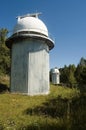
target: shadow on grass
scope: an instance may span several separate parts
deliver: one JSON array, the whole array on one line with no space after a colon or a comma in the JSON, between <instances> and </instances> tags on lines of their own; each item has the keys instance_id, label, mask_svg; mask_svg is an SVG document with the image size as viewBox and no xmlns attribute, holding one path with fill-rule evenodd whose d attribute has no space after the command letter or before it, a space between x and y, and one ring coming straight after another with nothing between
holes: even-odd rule
<instances>
[{"instance_id":1,"label":"shadow on grass","mask_svg":"<svg viewBox=\"0 0 86 130\"><path fill-rule=\"evenodd\" d=\"M43 128L43 129L47 130L58 130L56 129L61 130L85 130L86 128L86 97L85 95L81 95L78 97L76 97L70 100L66 99L67 98L63 99L61 97L53 98L55 99L50 99L44 103L42 105L31 109L31 108L26 109L24 112L24 114L31 115L29 116L39 115L37 116L41 115L46 117L50 117L57 119L63 119L63 125L60 124L56 125L55 123L53 127L52 123L50 124L41 124L40 126L40 130ZM30 129L35 130L35 126L33 125L29 126L26 127L29 128L30 126ZM47 126L47 129L46 128Z\"/></svg>"},{"instance_id":2,"label":"shadow on grass","mask_svg":"<svg viewBox=\"0 0 86 130\"><path fill-rule=\"evenodd\" d=\"M5 92L10 91L7 85L0 83L0 93L4 93Z\"/></svg>"},{"instance_id":3,"label":"shadow on grass","mask_svg":"<svg viewBox=\"0 0 86 130\"><path fill-rule=\"evenodd\" d=\"M58 97L54 99L51 99L42 104L42 105L35 108L30 108L32 109L28 108L27 111L26 109L24 113L28 115L42 115L48 117L46 116L50 117L49 116L53 118L60 117L58 118L65 116L67 113L66 114L67 110L66 112L67 108L67 104L68 100L66 99L64 99L64 100L59 97Z\"/></svg>"},{"instance_id":4,"label":"shadow on grass","mask_svg":"<svg viewBox=\"0 0 86 130\"><path fill-rule=\"evenodd\" d=\"M43 124L39 123L35 123L31 125L18 128L18 130L67 130L67 129L64 125L64 127L60 125L60 126L56 124L45 124L47 123Z\"/></svg>"}]
</instances>

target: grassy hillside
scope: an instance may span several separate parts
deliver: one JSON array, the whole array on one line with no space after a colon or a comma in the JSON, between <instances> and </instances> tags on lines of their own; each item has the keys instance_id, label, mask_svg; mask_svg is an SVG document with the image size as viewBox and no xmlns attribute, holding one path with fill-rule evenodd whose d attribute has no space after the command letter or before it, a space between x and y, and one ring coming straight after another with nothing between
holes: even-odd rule
<instances>
[{"instance_id":1,"label":"grassy hillside","mask_svg":"<svg viewBox=\"0 0 86 130\"><path fill-rule=\"evenodd\" d=\"M50 94L45 96L27 96L19 94L12 94L8 92L0 94L0 130L85 130L86 111L85 113L86 106L85 99L86 99L85 94L83 97L80 93L79 90L75 89L67 88L64 87L51 85L51 87Z\"/></svg>"}]
</instances>

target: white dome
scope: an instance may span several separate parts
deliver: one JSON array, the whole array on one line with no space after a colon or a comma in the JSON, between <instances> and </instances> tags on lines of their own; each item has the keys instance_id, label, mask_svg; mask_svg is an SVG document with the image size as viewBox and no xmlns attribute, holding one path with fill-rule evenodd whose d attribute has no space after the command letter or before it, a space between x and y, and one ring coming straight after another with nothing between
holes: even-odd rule
<instances>
[{"instance_id":1,"label":"white dome","mask_svg":"<svg viewBox=\"0 0 86 130\"><path fill-rule=\"evenodd\" d=\"M25 32L23 31L29 32L33 32L35 34L36 33L44 35L48 37L48 31L46 25L37 17L27 16L25 17L18 17L18 21L13 30L13 34L20 32Z\"/></svg>"},{"instance_id":2,"label":"white dome","mask_svg":"<svg viewBox=\"0 0 86 130\"><path fill-rule=\"evenodd\" d=\"M54 68L52 69L52 73L58 73L59 74L60 73L59 70L60 69Z\"/></svg>"},{"instance_id":3,"label":"white dome","mask_svg":"<svg viewBox=\"0 0 86 130\"><path fill-rule=\"evenodd\" d=\"M28 14L21 16L19 16L17 17L18 21L17 19L17 24L15 25L11 35L6 41L6 44L8 48L11 48L13 43L20 40L21 41L23 39L29 39L29 38L38 40L45 41L45 42L48 46L50 51L54 46L54 42L53 39L49 37L48 32L48 30L46 26L38 17L40 14L41 13L35 13L33 14Z\"/></svg>"}]
</instances>

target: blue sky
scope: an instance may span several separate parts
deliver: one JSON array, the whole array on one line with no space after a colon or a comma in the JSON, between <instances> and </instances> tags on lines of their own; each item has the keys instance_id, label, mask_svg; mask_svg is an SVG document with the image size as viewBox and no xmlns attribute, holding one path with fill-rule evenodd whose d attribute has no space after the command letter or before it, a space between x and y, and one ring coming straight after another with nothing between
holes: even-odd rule
<instances>
[{"instance_id":1,"label":"blue sky","mask_svg":"<svg viewBox=\"0 0 86 130\"><path fill-rule=\"evenodd\" d=\"M64 65L74 64L76 65L78 64L81 57L82 57L86 58L86 0L0 0L0 28L6 28L10 31L11 31L16 23L16 16L20 15L20 16L28 13L41 12L42 12L42 15L40 15L40 19L43 20L46 25L48 29L50 34L52 35L55 40L55 46L50 52L50 68L58 66L56 67L60 68L65 66Z\"/></svg>"}]
</instances>

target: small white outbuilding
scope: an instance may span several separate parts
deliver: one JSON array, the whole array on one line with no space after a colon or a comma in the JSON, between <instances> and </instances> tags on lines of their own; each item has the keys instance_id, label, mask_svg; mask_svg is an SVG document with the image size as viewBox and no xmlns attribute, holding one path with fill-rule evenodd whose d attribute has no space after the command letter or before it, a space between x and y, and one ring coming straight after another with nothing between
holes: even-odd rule
<instances>
[{"instance_id":1,"label":"small white outbuilding","mask_svg":"<svg viewBox=\"0 0 86 130\"><path fill-rule=\"evenodd\" d=\"M60 82L60 73L58 68L56 67L52 69L51 70L51 80L52 84L59 84Z\"/></svg>"},{"instance_id":2,"label":"small white outbuilding","mask_svg":"<svg viewBox=\"0 0 86 130\"><path fill-rule=\"evenodd\" d=\"M49 92L50 87L49 84L49 50L51 50L54 46L54 42L49 36L48 30L43 21L38 18L39 14L40 13L37 13L33 14L29 14L22 16L18 16L17 18L17 22L13 29L12 35L6 40L6 43L7 47L11 49L11 59L12 57L11 64L11 92L17 92L29 95L48 94Z\"/></svg>"}]
</instances>

